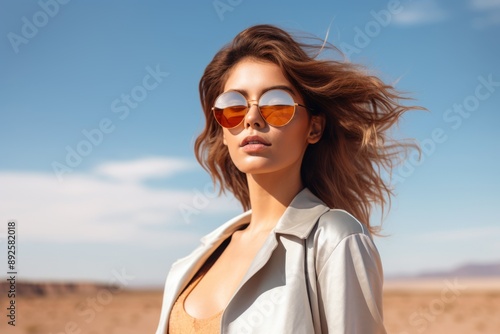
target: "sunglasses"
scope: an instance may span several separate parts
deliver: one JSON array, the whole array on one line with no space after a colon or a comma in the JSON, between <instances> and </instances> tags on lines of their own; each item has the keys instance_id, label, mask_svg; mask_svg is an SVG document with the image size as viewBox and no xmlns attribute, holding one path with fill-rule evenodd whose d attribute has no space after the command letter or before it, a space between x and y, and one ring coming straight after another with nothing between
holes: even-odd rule
<instances>
[{"instance_id":1,"label":"sunglasses","mask_svg":"<svg viewBox=\"0 0 500 334\"><path fill-rule=\"evenodd\" d=\"M215 119L222 127L231 129L236 127L241 124L247 113L252 105L257 105L262 118L270 125L276 127L280 127L289 123L294 116L297 105L305 108L304 105L296 103L291 95L287 91L280 89L273 89L263 93L257 103L251 103L240 92L234 91L228 91L218 96L212 109Z\"/></svg>"}]
</instances>

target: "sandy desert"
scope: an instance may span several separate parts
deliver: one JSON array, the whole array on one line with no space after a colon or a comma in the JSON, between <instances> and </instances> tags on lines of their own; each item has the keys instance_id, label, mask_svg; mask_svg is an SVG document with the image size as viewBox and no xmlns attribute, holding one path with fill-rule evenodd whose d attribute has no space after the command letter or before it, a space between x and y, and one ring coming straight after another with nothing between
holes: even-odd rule
<instances>
[{"instance_id":1,"label":"sandy desert","mask_svg":"<svg viewBox=\"0 0 500 334\"><path fill-rule=\"evenodd\" d=\"M17 297L16 318L16 327L7 325L6 308L6 300L3 293L0 302L3 314L0 326L0 333L5 334L15 333L26 334L109 334L154 333L160 313L162 290L122 290L109 287L88 287L80 289L74 287L68 291L47 291L39 288L37 293L28 293ZM500 279L477 279L473 280L455 279L437 279L428 281L392 281L386 282L384 294L384 308L385 322L388 333L401 334L415 334L419 333L434 334L450 333L457 334L500 334Z\"/></svg>"}]
</instances>

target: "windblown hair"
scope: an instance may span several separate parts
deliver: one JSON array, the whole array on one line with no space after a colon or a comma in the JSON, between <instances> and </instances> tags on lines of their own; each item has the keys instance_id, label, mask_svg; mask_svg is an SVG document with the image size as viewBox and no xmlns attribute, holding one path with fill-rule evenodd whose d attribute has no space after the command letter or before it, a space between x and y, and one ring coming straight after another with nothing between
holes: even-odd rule
<instances>
[{"instance_id":1,"label":"windblown hair","mask_svg":"<svg viewBox=\"0 0 500 334\"><path fill-rule=\"evenodd\" d=\"M211 175L214 182L219 183L222 191L230 190L241 203L244 209L250 209L249 193L246 175L236 168L223 141L222 129L215 120L211 110L218 95L221 94L230 71L237 63L246 58L271 62L279 66L286 77L303 98L310 114L321 115L325 118L325 128L320 141L307 147L301 166L302 183L331 208L343 209L354 215L374 234L379 230L370 225L369 218L373 205L380 205L383 213L385 204L390 203L392 192L389 180L384 180L381 174L385 171L389 175L403 153L414 144L394 141L389 137L388 130L397 123L403 113L411 109L422 109L401 105L398 100L405 99L393 86L385 84L378 78L369 74L360 66L344 61L317 59L324 47L338 51L334 46L317 39L308 44L296 40L286 31L271 25L257 25L244 30L218 52L206 68L199 84L200 97L206 120L205 128L195 141L195 152L197 160Z\"/></svg>"}]
</instances>

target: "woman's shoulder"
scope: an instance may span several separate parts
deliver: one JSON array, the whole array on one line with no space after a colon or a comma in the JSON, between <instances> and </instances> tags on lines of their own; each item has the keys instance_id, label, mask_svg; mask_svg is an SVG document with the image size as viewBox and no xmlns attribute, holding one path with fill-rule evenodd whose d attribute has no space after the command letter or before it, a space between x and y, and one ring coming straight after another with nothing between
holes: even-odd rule
<instances>
[{"instance_id":1,"label":"woman's shoulder","mask_svg":"<svg viewBox=\"0 0 500 334\"><path fill-rule=\"evenodd\" d=\"M330 209L321 216L318 222L318 229L333 236L338 236L342 238L352 234L359 233L369 235L368 229L356 218L351 214L345 210L337 209Z\"/></svg>"},{"instance_id":2,"label":"woman's shoulder","mask_svg":"<svg viewBox=\"0 0 500 334\"><path fill-rule=\"evenodd\" d=\"M358 271L363 270L367 270L375 273L382 272L380 258L378 251L368 230L362 223L347 211L335 209L331 209L321 216L315 228L309 236L308 241L308 248L313 250L316 266L316 272L325 275L329 271L323 268L337 268L334 270L350 270L356 267Z\"/></svg>"},{"instance_id":3,"label":"woman's shoulder","mask_svg":"<svg viewBox=\"0 0 500 334\"><path fill-rule=\"evenodd\" d=\"M347 211L339 209L331 209L324 213L319 219L316 227L312 232L310 236L316 248L327 252L332 251L347 238L355 236L363 239L367 238L371 242L371 236L366 226L363 225L360 221Z\"/></svg>"}]
</instances>

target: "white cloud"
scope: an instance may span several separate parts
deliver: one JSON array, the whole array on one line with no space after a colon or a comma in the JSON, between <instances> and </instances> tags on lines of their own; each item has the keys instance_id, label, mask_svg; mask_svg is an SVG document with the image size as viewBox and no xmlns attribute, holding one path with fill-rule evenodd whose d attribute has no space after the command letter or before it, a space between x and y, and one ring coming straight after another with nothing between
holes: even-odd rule
<instances>
[{"instance_id":1,"label":"white cloud","mask_svg":"<svg viewBox=\"0 0 500 334\"><path fill-rule=\"evenodd\" d=\"M20 238L42 241L71 242L79 241L120 242L135 242L146 239L148 243L163 243L167 234L170 240L174 229L177 242L184 242L193 238L193 233L183 232L182 225L188 222L179 206L192 208L195 213L188 218L206 219L212 214L223 212L236 212L240 209L234 199L217 198L201 186L198 191L190 190L155 189L138 182L128 182L155 176L173 175L181 170L186 164L180 161L172 164L175 159L150 158L129 163L107 163L97 167L93 172L68 175L62 183L51 173L33 173L0 171L0 221L4 222L10 219L16 219L19 223ZM119 176L112 179L102 178L103 173L111 177L114 171ZM132 174L129 178L126 174L127 170Z\"/></svg>"},{"instance_id":2,"label":"white cloud","mask_svg":"<svg viewBox=\"0 0 500 334\"><path fill-rule=\"evenodd\" d=\"M500 226L484 226L480 227L474 227L466 228L455 230L437 231L420 235L419 238L425 241L436 241L440 242L449 241L471 241L472 239L493 238L491 237L498 238L500 235Z\"/></svg>"},{"instance_id":3,"label":"white cloud","mask_svg":"<svg viewBox=\"0 0 500 334\"><path fill-rule=\"evenodd\" d=\"M131 181L135 182L153 178L168 177L176 173L194 168L194 164L183 159L159 157L152 157L133 161L119 162L111 162L105 163L97 167L95 171L97 174L124 181Z\"/></svg>"},{"instance_id":4,"label":"white cloud","mask_svg":"<svg viewBox=\"0 0 500 334\"><path fill-rule=\"evenodd\" d=\"M419 0L404 5L403 11L399 13L394 16L394 23L402 25L417 25L434 23L439 22L446 20L450 15L443 9L440 6L435 0Z\"/></svg>"},{"instance_id":5,"label":"white cloud","mask_svg":"<svg viewBox=\"0 0 500 334\"><path fill-rule=\"evenodd\" d=\"M491 26L493 26L500 25L500 10L497 10L480 17L475 17L472 21L471 23L473 28L481 30L481 29L485 29Z\"/></svg>"},{"instance_id":6,"label":"white cloud","mask_svg":"<svg viewBox=\"0 0 500 334\"><path fill-rule=\"evenodd\" d=\"M472 27L479 30L489 28L487 27L500 25L500 0L471 0L470 5L476 12L478 16L474 17L471 22Z\"/></svg>"},{"instance_id":7,"label":"white cloud","mask_svg":"<svg viewBox=\"0 0 500 334\"><path fill-rule=\"evenodd\" d=\"M471 0L470 3L471 7L476 10L486 10L500 8L500 0Z\"/></svg>"}]
</instances>

